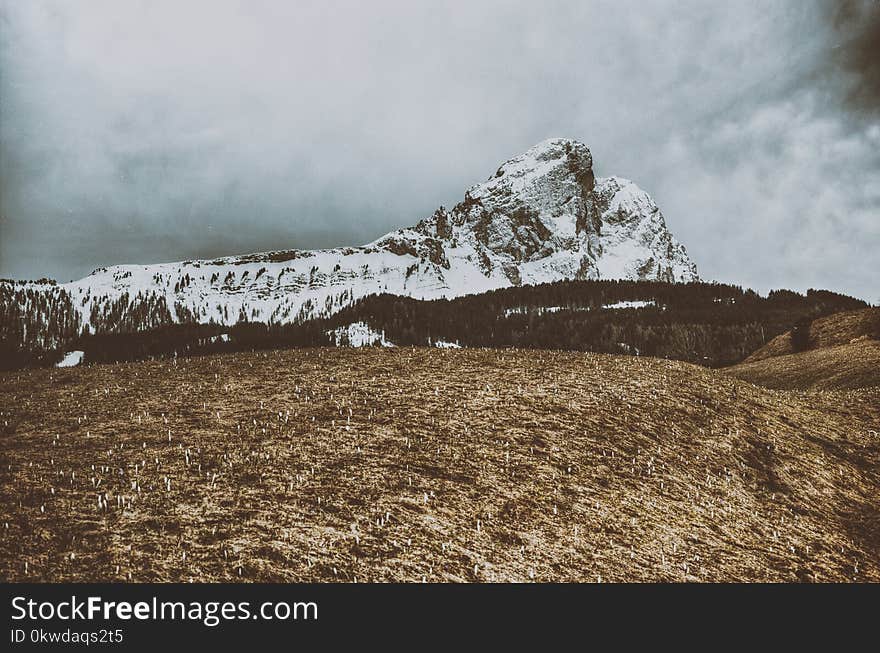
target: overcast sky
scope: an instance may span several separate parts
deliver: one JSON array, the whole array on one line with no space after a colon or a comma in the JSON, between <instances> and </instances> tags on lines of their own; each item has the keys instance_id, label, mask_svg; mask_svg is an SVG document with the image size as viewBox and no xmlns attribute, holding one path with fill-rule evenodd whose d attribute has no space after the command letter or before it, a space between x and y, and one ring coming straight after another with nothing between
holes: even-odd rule
<instances>
[{"instance_id":1,"label":"overcast sky","mask_svg":"<svg viewBox=\"0 0 880 653\"><path fill-rule=\"evenodd\" d=\"M704 277L753 287L830 288L880 302L880 4L876 1L537 1L381 2L214 0L0 0L0 277L76 279L102 264L168 261L291 247L306 248L360 244L459 201L468 186L491 175L499 164L547 137L580 139L592 149L597 174L629 177L652 194Z\"/></svg>"}]
</instances>

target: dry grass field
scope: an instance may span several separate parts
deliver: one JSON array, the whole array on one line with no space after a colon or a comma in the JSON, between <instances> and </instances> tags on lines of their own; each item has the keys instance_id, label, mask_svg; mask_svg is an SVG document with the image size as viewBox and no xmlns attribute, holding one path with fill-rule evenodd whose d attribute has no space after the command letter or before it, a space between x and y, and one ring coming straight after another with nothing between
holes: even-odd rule
<instances>
[{"instance_id":1,"label":"dry grass field","mask_svg":"<svg viewBox=\"0 0 880 653\"><path fill-rule=\"evenodd\" d=\"M66 369L17 371L0 376L0 514L0 578L5 581L761 581L880 581L880 388L843 392L782 392L761 388L719 372L678 362L630 357L540 351L408 349L319 349L278 351Z\"/></svg>"},{"instance_id":2,"label":"dry grass field","mask_svg":"<svg viewBox=\"0 0 880 653\"><path fill-rule=\"evenodd\" d=\"M855 340L874 339L880 338L880 308L874 307L865 309L837 313L815 320L810 324L809 333L810 349L818 349L848 344ZM792 345L791 330L776 337L745 359L744 364L771 358L795 353Z\"/></svg>"},{"instance_id":3,"label":"dry grass field","mask_svg":"<svg viewBox=\"0 0 880 653\"><path fill-rule=\"evenodd\" d=\"M851 343L811 350L795 354L775 356L739 364L725 370L738 378L770 388L801 390L847 390L880 385L880 340L861 339Z\"/></svg>"},{"instance_id":4,"label":"dry grass field","mask_svg":"<svg viewBox=\"0 0 880 653\"><path fill-rule=\"evenodd\" d=\"M880 308L871 308L863 310L843 312L813 321L809 330L810 349L797 353L792 348L791 331L781 334L741 363L726 369L728 373L747 381L775 389L804 390L844 390L880 386Z\"/></svg>"}]
</instances>

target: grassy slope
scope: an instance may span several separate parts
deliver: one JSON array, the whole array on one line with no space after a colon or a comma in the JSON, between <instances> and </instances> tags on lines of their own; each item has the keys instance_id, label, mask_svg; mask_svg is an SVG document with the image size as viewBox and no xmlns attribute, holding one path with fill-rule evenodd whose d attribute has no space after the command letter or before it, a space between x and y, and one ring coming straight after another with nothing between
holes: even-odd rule
<instances>
[{"instance_id":1,"label":"grassy slope","mask_svg":"<svg viewBox=\"0 0 880 653\"><path fill-rule=\"evenodd\" d=\"M809 335L811 350L848 344L853 340L868 336L875 339L880 337L880 308L874 307L855 311L845 311L815 320L811 323ZM750 363L773 357L794 354L790 331L776 337L764 346L745 359L744 363Z\"/></svg>"},{"instance_id":2,"label":"grassy slope","mask_svg":"<svg viewBox=\"0 0 880 653\"><path fill-rule=\"evenodd\" d=\"M725 374L679 362L568 352L468 350L281 350L277 351L59 370L36 370L0 375L0 580L97 580L430 581L880 580L880 436L880 389L840 393L780 393L744 383Z\"/></svg>"},{"instance_id":3,"label":"grassy slope","mask_svg":"<svg viewBox=\"0 0 880 653\"><path fill-rule=\"evenodd\" d=\"M800 353L773 357L751 362L746 362L727 369L728 373L738 378L770 388L800 390L847 390L880 385L880 340L863 340L857 342L807 351Z\"/></svg>"},{"instance_id":4,"label":"grassy slope","mask_svg":"<svg viewBox=\"0 0 880 653\"><path fill-rule=\"evenodd\" d=\"M744 362L725 370L738 378L771 388L804 390L813 389L853 389L880 385L880 340L875 339L880 335L880 308L871 308L863 310L843 312L813 321L810 327L810 349L797 353L793 352L790 332L780 335L750 356Z\"/></svg>"}]
</instances>

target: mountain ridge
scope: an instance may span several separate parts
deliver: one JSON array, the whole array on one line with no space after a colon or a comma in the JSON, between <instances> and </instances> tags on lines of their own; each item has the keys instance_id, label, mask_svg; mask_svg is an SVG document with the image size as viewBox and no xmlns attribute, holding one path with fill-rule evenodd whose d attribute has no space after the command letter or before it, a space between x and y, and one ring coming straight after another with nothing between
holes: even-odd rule
<instances>
[{"instance_id":1,"label":"mountain ridge","mask_svg":"<svg viewBox=\"0 0 880 653\"><path fill-rule=\"evenodd\" d=\"M373 294L388 293L422 299L462 296L506 287L575 279L644 279L676 282L700 279L684 247L670 234L660 209L648 194L630 181L620 177L595 178L591 151L578 141L556 138L544 141L502 164L492 177L467 189L463 201L448 210L442 207L415 225L392 231L362 246L312 250L282 250L183 262L101 267L85 278L39 291L68 295L72 335L153 328L168 323L212 323L229 325L243 321L289 323L331 315L356 299ZM39 292L19 302L18 311L32 310L27 301L39 301Z\"/></svg>"}]
</instances>

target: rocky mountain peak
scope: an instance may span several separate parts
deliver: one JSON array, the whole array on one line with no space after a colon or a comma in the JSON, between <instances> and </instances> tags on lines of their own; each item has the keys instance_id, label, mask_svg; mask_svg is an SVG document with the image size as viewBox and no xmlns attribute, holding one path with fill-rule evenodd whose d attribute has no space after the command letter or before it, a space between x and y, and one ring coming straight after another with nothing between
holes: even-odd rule
<instances>
[{"instance_id":1,"label":"rocky mountain peak","mask_svg":"<svg viewBox=\"0 0 880 653\"><path fill-rule=\"evenodd\" d=\"M579 141L556 138L544 141L502 164L490 178L469 188L461 202L450 210L442 208L415 226L399 229L363 246L321 250L284 250L198 261L100 268L84 279L60 286L56 291L69 299L70 332L116 332L182 322L212 322L229 325L244 320L283 323L330 315L358 299L371 294L387 293L427 299L478 293L513 285L537 284L576 279L639 279L684 282L699 279L684 247L669 233L662 213L650 196L629 180L617 177L595 178L591 151Z\"/></svg>"},{"instance_id":2,"label":"rocky mountain peak","mask_svg":"<svg viewBox=\"0 0 880 653\"><path fill-rule=\"evenodd\" d=\"M493 177L470 188L466 195L465 201L479 202L485 207L498 212L510 213L517 211L534 214L546 214L550 217L558 217L565 214L575 216L579 232L590 227L594 222L592 194L595 182L592 166L592 156L587 146L580 142L568 139L555 138L546 140L501 165Z\"/></svg>"},{"instance_id":3,"label":"rocky mountain peak","mask_svg":"<svg viewBox=\"0 0 880 653\"><path fill-rule=\"evenodd\" d=\"M662 214L651 197L631 181L620 177L595 178L589 147L575 140L556 138L544 141L502 164L491 178L468 189L463 200L450 211L442 209L416 227L420 235L412 247L447 268L451 252L465 243L474 251L483 273L490 277L500 269L511 283L539 283L541 279L637 278L684 281L697 279L696 269L684 249L669 232ZM398 245L396 237L404 231L388 235Z\"/></svg>"}]
</instances>

